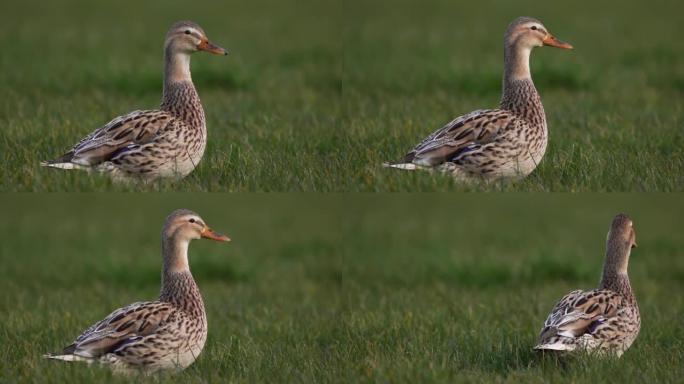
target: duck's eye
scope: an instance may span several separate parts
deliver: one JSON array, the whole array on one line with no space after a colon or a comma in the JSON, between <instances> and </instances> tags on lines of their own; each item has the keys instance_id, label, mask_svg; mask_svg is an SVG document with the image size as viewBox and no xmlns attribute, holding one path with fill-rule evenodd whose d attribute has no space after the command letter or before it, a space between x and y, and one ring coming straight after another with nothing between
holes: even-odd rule
<instances>
[{"instance_id":1,"label":"duck's eye","mask_svg":"<svg viewBox=\"0 0 684 384\"><path fill-rule=\"evenodd\" d=\"M537 26L532 26L531 29L533 30L537 30Z\"/></svg>"},{"instance_id":2,"label":"duck's eye","mask_svg":"<svg viewBox=\"0 0 684 384\"><path fill-rule=\"evenodd\" d=\"M192 219L189 219L190 224L191 223L195 223L195 219L194 218L190 218Z\"/></svg>"},{"instance_id":3,"label":"duck's eye","mask_svg":"<svg viewBox=\"0 0 684 384\"><path fill-rule=\"evenodd\" d=\"M187 35L191 34L190 30L185 30L184 34L185 33Z\"/></svg>"}]
</instances>

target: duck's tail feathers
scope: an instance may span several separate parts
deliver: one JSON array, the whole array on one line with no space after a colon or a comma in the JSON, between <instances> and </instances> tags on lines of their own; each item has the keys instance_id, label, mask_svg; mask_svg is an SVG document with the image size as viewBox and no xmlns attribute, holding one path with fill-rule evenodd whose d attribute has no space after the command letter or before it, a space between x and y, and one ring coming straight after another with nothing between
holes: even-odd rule
<instances>
[{"instance_id":1,"label":"duck's tail feathers","mask_svg":"<svg viewBox=\"0 0 684 384\"><path fill-rule=\"evenodd\" d=\"M544 350L565 351L571 351L576 349L576 346L571 344L566 344L559 342L554 342L556 343L540 344L535 346L534 349L537 350Z\"/></svg>"},{"instance_id":2,"label":"duck's tail feathers","mask_svg":"<svg viewBox=\"0 0 684 384\"><path fill-rule=\"evenodd\" d=\"M43 358L58 360L70 362L83 362L92 363L94 359L71 354L55 354L49 353L43 355Z\"/></svg>"},{"instance_id":3,"label":"duck's tail feathers","mask_svg":"<svg viewBox=\"0 0 684 384\"><path fill-rule=\"evenodd\" d=\"M80 170L87 170L91 168L91 167L78 164L70 162L50 161L41 161L40 165L44 167L49 167L67 170L71 170L75 169Z\"/></svg>"},{"instance_id":4,"label":"duck's tail feathers","mask_svg":"<svg viewBox=\"0 0 684 384\"><path fill-rule=\"evenodd\" d=\"M81 170L85 170L90 169L90 166L81 164L74 162L74 154L73 150L72 150L53 160L49 160L41 161L40 165L44 167L49 167L67 170L77 169Z\"/></svg>"},{"instance_id":5,"label":"duck's tail feathers","mask_svg":"<svg viewBox=\"0 0 684 384\"><path fill-rule=\"evenodd\" d=\"M388 168L393 168L405 170L409 170L413 171L414 170L424 169L424 167L417 165L413 163L409 163L389 162L385 162L384 164L383 162L383 167Z\"/></svg>"}]
</instances>

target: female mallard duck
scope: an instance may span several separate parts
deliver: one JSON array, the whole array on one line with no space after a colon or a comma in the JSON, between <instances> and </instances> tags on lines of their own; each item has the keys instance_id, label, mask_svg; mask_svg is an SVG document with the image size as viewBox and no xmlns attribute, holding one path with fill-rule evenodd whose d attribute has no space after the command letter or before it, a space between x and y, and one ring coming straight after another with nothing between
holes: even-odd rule
<instances>
[{"instance_id":1,"label":"female mallard duck","mask_svg":"<svg viewBox=\"0 0 684 384\"><path fill-rule=\"evenodd\" d=\"M478 177L489 179L508 177L523 177L532 172L542 159L547 145L547 126L543 107L530 75L529 56L534 47L546 45L564 49L572 49L570 44L560 41L550 34L539 20L521 16L509 25L504 37L504 58L503 95L498 109L478 110L459 117L433 133L421 142L398 163L386 163L385 166L403 169L435 169L450 172L459 179Z\"/></svg>"},{"instance_id":2,"label":"female mallard duck","mask_svg":"<svg viewBox=\"0 0 684 384\"><path fill-rule=\"evenodd\" d=\"M187 251L189 243L192 239L206 238L218 241L230 241L229 237L213 232L197 214L188 210L176 210L166 219L162 231L162 256L163 262L161 292L157 301L138 302L116 310L108 316L87 329L59 354L45 355L49 358L70 361L99 362L121 372L136 370L152 372L162 369L184 369L193 363L202 350L207 336L207 321L203 301L189 268Z\"/></svg>"},{"instance_id":3,"label":"female mallard duck","mask_svg":"<svg viewBox=\"0 0 684 384\"><path fill-rule=\"evenodd\" d=\"M572 351L577 350L593 351L601 353L615 353L618 357L629 348L639 333L641 320L636 300L631 287L627 272L630 253L632 248L636 247L635 233L632 222L625 214L619 214L613 220L608 235L606 253L601 281L598 289L587 291L576 290L563 297L556 305L546 320L535 349L540 350Z\"/></svg>"},{"instance_id":4,"label":"female mallard duck","mask_svg":"<svg viewBox=\"0 0 684 384\"><path fill-rule=\"evenodd\" d=\"M206 145L207 136L204 112L191 78L190 67L190 54L201 51L227 56L227 51L211 43L200 26L188 20L174 23L166 35L164 54L165 59L163 95L160 110L135 111L116 118L104 126L95 130L76 144L65 154L56 160L43 162L43 166L65 169L78 169L95 170L108 174L116 180L138 179L149 180L164 177L185 177L195 168L203 156Z\"/></svg>"}]
</instances>

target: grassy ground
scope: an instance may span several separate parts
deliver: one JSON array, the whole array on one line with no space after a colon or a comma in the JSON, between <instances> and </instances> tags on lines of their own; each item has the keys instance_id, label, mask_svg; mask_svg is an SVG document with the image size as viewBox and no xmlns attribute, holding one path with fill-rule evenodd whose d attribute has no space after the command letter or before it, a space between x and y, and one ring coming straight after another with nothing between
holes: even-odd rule
<instances>
[{"instance_id":1,"label":"grassy ground","mask_svg":"<svg viewBox=\"0 0 684 384\"><path fill-rule=\"evenodd\" d=\"M684 46L668 36L679 36L684 32L679 16L684 10L680 2L602 1L549 2L529 1L504 2L492 0L473 2L392 0L380 1L346 1L343 85L343 113L348 157L343 175L348 190L381 191L501 190L508 191L667 191L684 189L684 98ZM378 166L384 161L397 160L427 135L455 117L476 109L495 107L500 99L502 63L502 38L506 25L521 14L537 17L557 36L575 45L573 52L546 48L534 50L531 59L532 76L544 102L550 133L549 148L539 168L523 182L507 184L460 186L444 176L419 173L392 172Z\"/></svg>"},{"instance_id":2,"label":"grassy ground","mask_svg":"<svg viewBox=\"0 0 684 384\"><path fill-rule=\"evenodd\" d=\"M684 125L683 120L684 48L676 37L682 35L681 4L665 0L549 3L527 0L508 4L490 0L469 4L442 0L258 1L193 2L182 1L144 2L65 0L48 4L34 0L7 0L0 5L0 97L4 103L0 109L0 190L39 191L107 191L111 190L206 191L434 191L473 190L538 191L677 191L684 190ZM576 45L573 52L539 48L532 56L533 76L545 103L550 132L550 147L540 167L522 183L463 186L442 175L410 174L380 168L382 161L398 159L422 138L456 116L477 109L497 106L502 68L501 38L508 21L525 14L541 18L552 32ZM135 109L156 107L161 94L161 40L168 26L177 19L197 20L213 40L232 52L227 58L197 54L193 58L193 75L208 116L209 145L203 162L187 179L144 186L114 186L102 177L40 169L39 160L55 157L88 132L115 116Z\"/></svg>"},{"instance_id":3,"label":"grassy ground","mask_svg":"<svg viewBox=\"0 0 684 384\"><path fill-rule=\"evenodd\" d=\"M681 379L684 335L680 326L684 265L679 250L684 247L681 197L664 195L464 196L458 199L443 195L312 196L308 195L232 196L206 195L34 195L5 197L1 203L0 244L0 382L81 382L124 381L97 367L62 364L41 359L40 354L59 349L85 327L122 304L157 296L159 280L158 231L164 216L175 207L195 208L209 224L234 238L230 245L199 240L191 245L191 267L204 296L209 322L209 339L199 360L180 375L156 377L144 381L185 382L487 382L497 381L522 382L676 382ZM644 328L633 346L620 361L579 360L563 369L538 359L530 349L544 318L557 299L573 288L593 288L599 278L605 235L612 216L623 210L633 215L639 245L630 262L630 276L640 304Z\"/></svg>"},{"instance_id":4,"label":"grassy ground","mask_svg":"<svg viewBox=\"0 0 684 384\"><path fill-rule=\"evenodd\" d=\"M305 190L312 191L336 189L335 172L337 153L341 69L340 4L334 0L285 2L277 0L235 1L106 1L65 0L47 3L36 0L8 0L0 4L0 46L3 52L0 58L0 124L3 133L0 137L0 190L39 191L72 191L151 190L168 191ZM39 161L57 156L83 136L116 116L133 110L158 107L161 98L163 37L174 20L193 19L203 27L210 39L229 50L227 58L196 53L192 59L193 78L205 108L209 139L208 147L201 165L186 180L143 186L112 186L106 178L77 173L67 173L39 168Z\"/></svg>"},{"instance_id":5,"label":"grassy ground","mask_svg":"<svg viewBox=\"0 0 684 384\"><path fill-rule=\"evenodd\" d=\"M348 211L345 231L342 291L345 307L339 329L341 341L338 355L345 368L345 381L360 379L374 382L679 382L684 372L684 334L679 324L684 305L684 263L681 256L682 199L678 196L533 195L479 196L412 195L399 198L377 195L358 200ZM613 214L627 211L634 219L639 247L634 251L630 264L630 276L642 313L642 331L632 348L619 361L582 359L564 369L539 359L531 349L546 316L558 299L571 290L594 288L600 277L606 234Z\"/></svg>"},{"instance_id":6,"label":"grassy ground","mask_svg":"<svg viewBox=\"0 0 684 384\"><path fill-rule=\"evenodd\" d=\"M328 377L336 316L340 307L340 275L339 234L328 217L339 212L339 201L320 197L296 198L271 196L267 199L250 196L195 196L87 195L6 197L1 205L5 214L0 221L0 289L3 293L0 300L0 382L102 382L106 380L128 381L111 376L106 370L79 365L55 364L40 357L45 352L58 351L87 326L120 306L136 301L155 298L158 294L160 268L159 233L164 217L174 209L182 207L195 209L213 228L229 235L233 241L229 244L195 240L190 247L190 266L204 297L210 332L201 360L172 381L183 383L204 381L283 382L315 382L319 378ZM170 382L173 378L161 377L159 381Z\"/></svg>"}]
</instances>

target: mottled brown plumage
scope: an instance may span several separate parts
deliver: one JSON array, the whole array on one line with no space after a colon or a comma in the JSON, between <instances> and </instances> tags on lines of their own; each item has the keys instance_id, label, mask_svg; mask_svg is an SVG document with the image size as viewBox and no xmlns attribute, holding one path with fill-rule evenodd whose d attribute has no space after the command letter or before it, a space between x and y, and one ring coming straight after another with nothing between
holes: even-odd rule
<instances>
[{"instance_id":1,"label":"mottled brown plumage","mask_svg":"<svg viewBox=\"0 0 684 384\"><path fill-rule=\"evenodd\" d=\"M390 167L404 169L433 169L450 172L459 179L469 179L475 177L490 179L505 177L524 177L533 171L542 159L546 149L548 137L545 115L541 100L532 81L529 68L529 56L533 47L547 45L563 48L572 48L569 44L561 42L550 35L539 21L531 18L522 17L515 20L509 25L504 38L504 68L502 97L498 109L478 110L459 117L431 134L406 155L400 163L385 163Z\"/></svg>"},{"instance_id":2,"label":"mottled brown plumage","mask_svg":"<svg viewBox=\"0 0 684 384\"><path fill-rule=\"evenodd\" d=\"M116 180L151 180L164 177L186 177L202 159L206 145L207 135L204 111L190 75L190 54L201 50L216 54L226 54L225 50L214 45L208 41L203 30L193 22L178 22L172 26L166 36L164 54L164 85L162 102L159 110L135 111L117 118L86 136L58 159L42 163L42 165L57 168L94 170L108 174Z\"/></svg>"},{"instance_id":3,"label":"mottled brown plumage","mask_svg":"<svg viewBox=\"0 0 684 384\"><path fill-rule=\"evenodd\" d=\"M196 213L186 210L177 210L166 219L162 232L162 257L163 261L161 293L156 301L138 302L116 310L87 329L59 354L45 355L49 358L67 361L99 362L119 371L141 370L148 373L163 369L183 369L192 364L202 350L207 336L207 320L201 295L189 268L187 254L189 242L194 239L207 238L219 241L229 241L228 237L213 232Z\"/></svg>"},{"instance_id":4,"label":"mottled brown plumage","mask_svg":"<svg viewBox=\"0 0 684 384\"><path fill-rule=\"evenodd\" d=\"M548 316L540 333L536 349L541 350L570 351L580 350L597 352L602 354L611 353L620 356L629 348L639 333L641 320L637 303L631 287L627 272L630 253L636 242L632 221L625 214L619 214L614 218L608 235L603 273L598 289L587 291L576 290L563 297L556 305Z\"/></svg>"}]
</instances>

